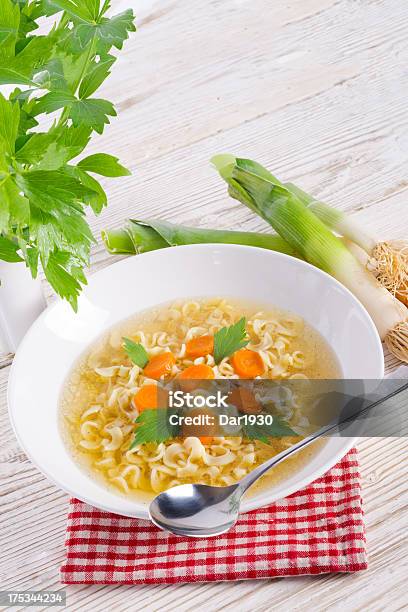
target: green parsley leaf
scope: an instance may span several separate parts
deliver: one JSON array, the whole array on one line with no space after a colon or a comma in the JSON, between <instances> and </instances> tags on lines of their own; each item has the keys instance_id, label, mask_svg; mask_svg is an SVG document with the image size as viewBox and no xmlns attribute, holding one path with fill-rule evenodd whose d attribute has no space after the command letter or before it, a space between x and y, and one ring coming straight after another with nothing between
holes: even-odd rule
<instances>
[{"instance_id":1,"label":"green parsley leaf","mask_svg":"<svg viewBox=\"0 0 408 612\"><path fill-rule=\"evenodd\" d=\"M90 97L100 86L109 75L111 67L116 60L113 56L108 55L103 59L101 59L98 63L94 63L88 70L81 83L79 89L79 96L81 99Z\"/></svg>"},{"instance_id":2,"label":"green parsley leaf","mask_svg":"<svg viewBox=\"0 0 408 612\"><path fill-rule=\"evenodd\" d=\"M80 47L84 48L94 37L97 41L97 48L99 52L107 52L113 46L120 50L123 46L124 41L128 38L129 33L137 30L133 23L134 19L132 10L129 9L110 18L101 17L97 23L92 24L88 23L82 23L78 25L75 34L78 40Z\"/></svg>"},{"instance_id":3,"label":"green parsley leaf","mask_svg":"<svg viewBox=\"0 0 408 612\"><path fill-rule=\"evenodd\" d=\"M4 236L0 236L0 259L9 262L15 262L24 261L18 253L19 245Z\"/></svg>"},{"instance_id":4,"label":"green parsley leaf","mask_svg":"<svg viewBox=\"0 0 408 612\"><path fill-rule=\"evenodd\" d=\"M32 114L37 115L43 113L49 114L66 106L69 110L69 116L72 120L74 127L86 126L91 128L101 135L105 125L110 123L108 116L116 116L116 112L112 103L104 99L88 98L80 100L68 92L60 91L56 91L46 94L39 98L33 109Z\"/></svg>"},{"instance_id":5,"label":"green parsley leaf","mask_svg":"<svg viewBox=\"0 0 408 612\"><path fill-rule=\"evenodd\" d=\"M38 163L44 156L49 146L50 146L54 139L53 135L49 133L35 133L31 135L22 147L17 151L16 156L17 161L24 164L31 164Z\"/></svg>"},{"instance_id":6,"label":"green parsley leaf","mask_svg":"<svg viewBox=\"0 0 408 612\"><path fill-rule=\"evenodd\" d=\"M97 19L99 10L99 0L51 0L51 4L52 4L68 13L73 16L91 22Z\"/></svg>"},{"instance_id":7,"label":"green parsley leaf","mask_svg":"<svg viewBox=\"0 0 408 612\"><path fill-rule=\"evenodd\" d=\"M46 266L44 266L44 271L47 279L59 296L68 300L75 312L77 311L77 300L81 290L81 281L78 277L78 266L75 265L76 261L69 252L58 251L50 254Z\"/></svg>"},{"instance_id":8,"label":"green parsley leaf","mask_svg":"<svg viewBox=\"0 0 408 612\"><path fill-rule=\"evenodd\" d=\"M125 337L123 338L124 342L123 347L128 356L133 363L143 369L147 364L149 360L148 354L142 344L136 343L128 338Z\"/></svg>"},{"instance_id":9,"label":"green parsley leaf","mask_svg":"<svg viewBox=\"0 0 408 612\"><path fill-rule=\"evenodd\" d=\"M36 75L36 81L42 89L47 89L51 91L64 91L70 93L75 92L83 74L88 70L88 53L91 49L84 49L81 55L70 53L64 48L58 47L53 53L49 60L45 63L40 73Z\"/></svg>"},{"instance_id":10,"label":"green parsley leaf","mask_svg":"<svg viewBox=\"0 0 408 612\"><path fill-rule=\"evenodd\" d=\"M64 91L54 91L44 95L38 99L33 109L33 115L37 115L43 113L49 114L66 106L70 107L75 103L77 99L74 95L68 92Z\"/></svg>"},{"instance_id":11,"label":"green parsley leaf","mask_svg":"<svg viewBox=\"0 0 408 612\"><path fill-rule=\"evenodd\" d=\"M40 252L42 265L46 267L50 253L61 251L67 252L76 258L77 262L87 266L89 261L90 248L93 241L93 237L88 225L83 217L83 212L74 209L70 216L64 213L57 215L44 211L31 202L30 205L30 223L31 235L35 240Z\"/></svg>"},{"instance_id":12,"label":"green parsley leaf","mask_svg":"<svg viewBox=\"0 0 408 612\"><path fill-rule=\"evenodd\" d=\"M31 271L32 277L35 279L37 276L38 271L38 267L39 253L38 248L34 247L31 247L26 249L26 256L25 254L26 263L30 269Z\"/></svg>"},{"instance_id":13,"label":"green parsley leaf","mask_svg":"<svg viewBox=\"0 0 408 612\"><path fill-rule=\"evenodd\" d=\"M109 47L112 45L118 49L122 49L124 41L128 38L130 32L137 31L134 22L133 11L129 9L121 13L113 16L109 19L104 18L102 19L98 29L98 36L100 45Z\"/></svg>"},{"instance_id":14,"label":"green parsley leaf","mask_svg":"<svg viewBox=\"0 0 408 612\"><path fill-rule=\"evenodd\" d=\"M225 358L244 347L248 344L249 340L246 339L246 328L245 330L246 320L243 316L238 322L228 327L222 328L214 334L214 359L216 364L220 363Z\"/></svg>"},{"instance_id":15,"label":"green parsley leaf","mask_svg":"<svg viewBox=\"0 0 408 612\"><path fill-rule=\"evenodd\" d=\"M104 16L110 5L108 0L0 0L0 84L14 84L28 86L23 92L18 86L6 98L0 94L0 259L10 262L24 260L35 278L40 261L48 280L56 292L76 308L78 295L86 281L83 268L89 264L90 249L94 239L86 219L86 210L89 205L97 215L107 203L107 197L100 184L88 171L108 176L121 176L127 173L114 156L87 157L83 168L71 162L86 148L93 130L100 134L116 113L112 103L98 98L90 98L109 75L116 58L108 53L112 47L121 48L123 42L134 29L132 11L109 19ZM31 131L39 125L36 115L58 113L47 132Z\"/></svg>"},{"instance_id":16,"label":"green parsley leaf","mask_svg":"<svg viewBox=\"0 0 408 612\"><path fill-rule=\"evenodd\" d=\"M79 167L73 168L75 174L80 179L82 184L88 187L93 190L93 193L85 198L85 203L89 205L92 209L95 214L99 214L103 208L107 205L107 197L105 192L99 182L93 177Z\"/></svg>"},{"instance_id":17,"label":"green parsley leaf","mask_svg":"<svg viewBox=\"0 0 408 612\"><path fill-rule=\"evenodd\" d=\"M180 429L179 425L170 425L170 418L171 414L174 414L174 410L158 409L152 409L150 410L145 410L137 417L136 422L135 436L130 448L131 449L140 444L152 442L159 443L169 439L177 437Z\"/></svg>"},{"instance_id":18,"label":"green parsley leaf","mask_svg":"<svg viewBox=\"0 0 408 612\"><path fill-rule=\"evenodd\" d=\"M0 85L9 84L34 85L36 84L29 78L24 74L15 69L2 66L0 69Z\"/></svg>"},{"instance_id":19,"label":"green parsley leaf","mask_svg":"<svg viewBox=\"0 0 408 612\"><path fill-rule=\"evenodd\" d=\"M64 168L66 164L75 154L73 154L71 149L61 146L59 142L54 142L50 143L48 147L43 151L43 155L39 161L36 167L39 170L58 170ZM85 196L84 198L83 197L85 203Z\"/></svg>"},{"instance_id":20,"label":"green parsley leaf","mask_svg":"<svg viewBox=\"0 0 408 612\"><path fill-rule=\"evenodd\" d=\"M20 21L20 13L18 5L9 0L2 0L0 7L0 61L3 65L10 57L14 56L14 50L17 39Z\"/></svg>"},{"instance_id":21,"label":"green parsley leaf","mask_svg":"<svg viewBox=\"0 0 408 612\"><path fill-rule=\"evenodd\" d=\"M78 162L78 167L84 170L92 172L109 177L116 177L129 175L131 173L125 167L118 163L118 158L108 154L102 153L91 155Z\"/></svg>"},{"instance_id":22,"label":"green parsley leaf","mask_svg":"<svg viewBox=\"0 0 408 612\"><path fill-rule=\"evenodd\" d=\"M15 152L15 141L17 137L20 114L20 108L18 103L13 103L5 99L3 95L0 92L0 151L11 154Z\"/></svg>"},{"instance_id":23,"label":"green parsley leaf","mask_svg":"<svg viewBox=\"0 0 408 612\"><path fill-rule=\"evenodd\" d=\"M47 212L52 212L56 217L63 213L68 214L74 214L75 210L82 213L82 209L76 204L83 200L88 196L93 194L93 190L85 186L77 179L60 170L51 171L39 170L35 170L25 173L17 177L17 184L25 193L38 207Z\"/></svg>"},{"instance_id":24,"label":"green parsley leaf","mask_svg":"<svg viewBox=\"0 0 408 612\"><path fill-rule=\"evenodd\" d=\"M14 230L21 226L26 226L29 221L29 206L28 201L24 196L20 195L19 190L12 176L10 176L2 180L0 187L0 230L6 233L14 233Z\"/></svg>"},{"instance_id":25,"label":"green parsley leaf","mask_svg":"<svg viewBox=\"0 0 408 612\"><path fill-rule=\"evenodd\" d=\"M38 123L31 113L32 108L35 102L35 99L29 101L29 96L32 94L33 90L22 91L17 87L10 95L10 101L19 103L20 109L20 117L18 129L18 139L22 138L27 139L29 135L28 130L38 125ZM16 142L16 151L19 148Z\"/></svg>"},{"instance_id":26,"label":"green parsley leaf","mask_svg":"<svg viewBox=\"0 0 408 612\"><path fill-rule=\"evenodd\" d=\"M37 36L24 39L28 43L20 50L16 47L17 52L14 56L14 52L1 61L0 76L0 84L17 84L36 85L36 76L40 74L49 58L55 43L50 37L40 36Z\"/></svg>"},{"instance_id":27,"label":"green parsley leaf","mask_svg":"<svg viewBox=\"0 0 408 612\"><path fill-rule=\"evenodd\" d=\"M27 164L37 163L36 170L63 170L67 172L66 164L73 158L80 154L87 144L89 140L91 129L84 126L77 127L72 126L61 130L55 130L50 133L44 134L39 133L33 134L30 138L18 151L16 159L21 162ZM92 185L87 185L85 181L80 181L92 190Z\"/></svg>"},{"instance_id":28,"label":"green parsley leaf","mask_svg":"<svg viewBox=\"0 0 408 612\"><path fill-rule=\"evenodd\" d=\"M73 104L71 105L70 116L74 126L86 125L90 127L98 133L102 134L105 125L110 123L108 116L116 116L116 112L112 103L104 99L88 98L82 100L78 100Z\"/></svg>"},{"instance_id":29,"label":"green parsley leaf","mask_svg":"<svg viewBox=\"0 0 408 612\"><path fill-rule=\"evenodd\" d=\"M263 424L264 425L252 424L243 425L243 434L245 438L252 439L256 439L268 444L270 443L269 438L283 437L288 436L297 436L298 434L294 431L279 417L273 415L273 421L271 425Z\"/></svg>"},{"instance_id":30,"label":"green parsley leaf","mask_svg":"<svg viewBox=\"0 0 408 612\"><path fill-rule=\"evenodd\" d=\"M36 19L42 16L42 12L41 8L37 2L24 2L24 5L21 10L20 17L20 22L18 36L20 40L25 38L27 34L37 29L40 26L36 23Z\"/></svg>"}]
</instances>

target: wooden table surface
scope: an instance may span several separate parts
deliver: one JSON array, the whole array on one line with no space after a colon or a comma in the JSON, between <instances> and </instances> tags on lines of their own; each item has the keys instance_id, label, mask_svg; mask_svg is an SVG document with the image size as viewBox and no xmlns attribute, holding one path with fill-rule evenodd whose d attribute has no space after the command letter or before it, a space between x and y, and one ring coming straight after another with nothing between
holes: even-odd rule
<instances>
[{"instance_id":1,"label":"wooden table surface","mask_svg":"<svg viewBox=\"0 0 408 612\"><path fill-rule=\"evenodd\" d=\"M110 204L100 217L90 219L97 236L102 227L119 225L125 217L157 217L202 226L213 226L262 231L267 226L244 207L227 198L224 186L209 166L210 155L226 151L257 159L288 180L295 181L316 196L352 213L381 237L407 237L408 95L408 3L396 0L206 0L113 1L115 12L135 3L139 30L127 44L101 94L116 103L119 115L101 137L96 137L89 150L114 153L134 172L130 177L104 180ZM360 574L170 586L66 586L68 610L239 610L312 609L317 610L401 610L408 605L406 583L408 576L408 499L407 440L366 439L359 445L368 538L369 570ZM57 572L63 557L67 496L47 481L28 460L15 441L6 412L6 390L9 367L4 362L0 374L0 428L1 539L0 572L1 589L61 589ZM114 261L100 244L94 252L91 272ZM388 370L397 364L387 356Z\"/></svg>"}]
</instances>

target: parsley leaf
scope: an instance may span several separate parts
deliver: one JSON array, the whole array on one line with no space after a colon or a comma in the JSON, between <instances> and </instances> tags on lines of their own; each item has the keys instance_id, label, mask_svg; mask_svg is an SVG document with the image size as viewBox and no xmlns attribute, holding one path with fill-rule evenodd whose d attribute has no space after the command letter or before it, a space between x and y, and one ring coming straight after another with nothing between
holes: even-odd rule
<instances>
[{"instance_id":1,"label":"parsley leaf","mask_svg":"<svg viewBox=\"0 0 408 612\"><path fill-rule=\"evenodd\" d=\"M92 21L97 19L99 10L99 0L51 0L51 4L52 4L61 9L66 11L73 16L78 17L86 21Z\"/></svg>"},{"instance_id":2,"label":"parsley leaf","mask_svg":"<svg viewBox=\"0 0 408 612\"><path fill-rule=\"evenodd\" d=\"M113 46L118 49L122 49L124 42L128 37L129 33L136 30L133 21L133 15L132 10L128 9L122 13L115 15L110 18L101 17L96 24L87 23L80 23L77 29L76 34L80 46L83 48L94 38L98 41L98 51L103 52Z\"/></svg>"},{"instance_id":3,"label":"parsley leaf","mask_svg":"<svg viewBox=\"0 0 408 612\"><path fill-rule=\"evenodd\" d=\"M20 14L19 7L11 1L1 2L0 34L1 36L0 43L0 58L2 65L9 57L14 55L14 50L18 34L20 19Z\"/></svg>"},{"instance_id":4,"label":"parsley leaf","mask_svg":"<svg viewBox=\"0 0 408 612\"><path fill-rule=\"evenodd\" d=\"M5 178L0 186L0 199L1 203L0 210L0 231L7 232L10 225L13 229L11 236L11 240L16 238L15 233L26 226L29 220L30 213L28 200L24 196L20 195L18 187L14 181L13 177L9 176L6 180Z\"/></svg>"},{"instance_id":5,"label":"parsley leaf","mask_svg":"<svg viewBox=\"0 0 408 612\"><path fill-rule=\"evenodd\" d=\"M148 354L142 344L134 342L128 338L123 338L124 342L123 347L128 356L133 363L143 369L147 364L149 360Z\"/></svg>"},{"instance_id":6,"label":"parsley leaf","mask_svg":"<svg viewBox=\"0 0 408 612\"><path fill-rule=\"evenodd\" d=\"M89 98L80 100L71 105L70 116L74 126L84 125L90 127L99 134L102 134L105 124L110 124L109 116L116 116L116 112L112 103L104 99Z\"/></svg>"},{"instance_id":7,"label":"parsley leaf","mask_svg":"<svg viewBox=\"0 0 408 612\"><path fill-rule=\"evenodd\" d=\"M85 198L85 202L91 207L95 214L99 214L103 208L103 207L107 205L107 197L105 192L99 182L86 172L82 170L79 166L70 169L81 179L82 184L92 189L94 193L93 193Z\"/></svg>"},{"instance_id":8,"label":"parsley leaf","mask_svg":"<svg viewBox=\"0 0 408 612\"><path fill-rule=\"evenodd\" d=\"M20 109L18 103L12 103L6 100L0 92L0 152L13 154L15 150L15 142L17 137L20 114Z\"/></svg>"},{"instance_id":9,"label":"parsley leaf","mask_svg":"<svg viewBox=\"0 0 408 612\"><path fill-rule=\"evenodd\" d=\"M41 170L37 170L24 173L17 178L17 183L32 200L37 206L46 211L50 212L57 217L62 213L70 214L76 210L82 212L81 207L74 205L93 193L91 189L82 184L79 180L60 170L51 171ZM90 234L90 230L86 233Z\"/></svg>"},{"instance_id":10,"label":"parsley leaf","mask_svg":"<svg viewBox=\"0 0 408 612\"><path fill-rule=\"evenodd\" d=\"M47 264L44 268L47 278L54 290L63 298L67 299L75 312L77 309L77 299L81 291L81 281L83 284L84 278L80 275L81 268L69 252L58 251L50 253Z\"/></svg>"},{"instance_id":11,"label":"parsley leaf","mask_svg":"<svg viewBox=\"0 0 408 612\"><path fill-rule=\"evenodd\" d=\"M101 133L116 113L112 102L92 96L109 75L116 58L111 49L121 49L124 41L134 29L132 10L109 18L105 16L110 4L109 0L0 0L0 84L25 85L24 89L16 87L7 98L0 94L0 259L10 262L24 260L35 279L40 262L47 279L56 292L76 309L78 295L86 281L83 270L89 263L90 249L94 239L86 218L87 206L98 214L108 202L101 184L87 171L105 176L122 176L129 173L114 156L96 154L84 158L80 164L71 162L85 149L93 132ZM48 131L33 131L42 121L41 115L56 113L54 122L47 122Z\"/></svg>"},{"instance_id":12,"label":"parsley leaf","mask_svg":"<svg viewBox=\"0 0 408 612\"><path fill-rule=\"evenodd\" d=\"M170 425L170 416L175 413L174 410L160 409L152 409L150 410L145 410L137 417L136 422L135 436L130 448L131 449L137 445L152 442L159 443L171 438L177 437L180 429L179 425Z\"/></svg>"},{"instance_id":13,"label":"parsley leaf","mask_svg":"<svg viewBox=\"0 0 408 612\"><path fill-rule=\"evenodd\" d=\"M96 173L104 176L111 177L125 176L131 174L125 167L118 163L118 158L108 154L102 153L97 154L91 155L83 159L78 163L78 167L84 170Z\"/></svg>"},{"instance_id":14,"label":"parsley leaf","mask_svg":"<svg viewBox=\"0 0 408 612\"><path fill-rule=\"evenodd\" d=\"M244 347L248 344L249 340L246 339L246 328L245 330L246 320L243 316L238 322L228 327L222 328L214 334L214 359L216 364L220 363L223 359Z\"/></svg>"},{"instance_id":15,"label":"parsley leaf","mask_svg":"<svg viewBox=\"0 0 408 612\"><path fill-rule=\"evenodd\" d=\"M110 69L116 59L115 57L108 55L106 57L98 62L91 65L83 79L79 88L79 98L87 98L93 94L100 86L110 73Z\"/></svg>"},{"instance_id":16,"label":"parsley leaf","mask_svg":"<svg viewBox=\"0 0 408 612\"><path fill-rule=\"evenodd\" d=\"M82 126L86 126L96 131L97 133L102 134L105 125L110 123L108 116L116 116L116 112L112 103L106 100L94 98L79 99L68 92L62 91L57 91L46 94L39 98L33 109L33 115L37 115L43 113L49 114L66 106L68 115L72 120L74 127Z\"/></svg>"},{"instance_id":17,"label":"parsley leaf","mask_svg":"<svg viewBox=\"0 0 408 612\"><path fill-rule=\"evenodd\" d=\"M26 38L27 44L20 50L16 47L7 51L7 57L1 58L0 79L0 84L17 84L36 85L37 74L41 73L43 67L50 57L55 41L51 37L39 36ZM2 24L0 22L0 29Z\"/></svg>"},{"instance_id":18,"label":"parsley leaf","mask_svg":"<svg viewBox=\"0 0 408 612\"><path fill-rule=\"evenodd\" d=\"M19 245L8 239L0 235L0 259L9 262L14 262L23 261L19 254L18 255Z\"/></svg>"},{"instance_id":19,"label":"parsley leaf","mask_svg":"<svg viewBox=\"0 0 408 612\"><path fill-rule=\"evenodd\" d=\"M53 91L39 98L33 109L33 115L37 115L43 113L49 114L66 106L70 107L77 99L74 95L68 92L64 91Z\"/></svg>"},{"instance_id":20,"label":"parsley leaf","mask_svg":"<svg viewBox=\"0 0 408 612\"><path fill-rule=\"evenodd\" d=\"M268 444L270 443L269 438L274 437L297 436L298 434L294 431L279 417L273 415L273 421L271 425L264 424L262 425L256 423L252 424L243 425L242 429L244 437L251 439L256 439Z\"/></svg>"},{"instance_id":21,"label":"parsley leaf","mask_svg":"<svg viewBox=\"0 0 408 612\"><path fill-rule=\"evenodd\" d=\"M48 133L35 133L31 135L22 147L16 152L16 160L21 163L26 164L32 164L39 163L46 153L47 150L54 141L53 135Z\"/></svg>"},{"instance_id":22,"label":"parsley leaf","mask_svg":"<svg viewBox=\"0 0 408 612\"><path fill-rule=\"evenodd\" d=\"M15 69L7 67L2 66L0 69L0 85L9 84L34 85L36 84L26 75L22 73ZM1 40L0 43L1 46Z\"/></svg>"}]
</instances>

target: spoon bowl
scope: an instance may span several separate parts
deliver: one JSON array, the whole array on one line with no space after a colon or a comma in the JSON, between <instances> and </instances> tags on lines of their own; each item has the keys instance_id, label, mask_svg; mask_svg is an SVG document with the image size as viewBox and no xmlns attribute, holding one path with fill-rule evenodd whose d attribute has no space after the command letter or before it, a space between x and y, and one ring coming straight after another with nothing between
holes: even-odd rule
<instances>
[{"instance_id":1,"label":"spoon bowl","mask_svg":"<svg viewBox=\"0 0 408 612\"><path fill-rule=\"evenodd\" d=\"M232 528L239 516L240 501L242 493L238 484L225 487L221 487L199 484L184 484L172 488L159 494L150 504L149 513L151 521L157 526L178 535L194 537L204 537L220 535Z\"/></svg>"}]
</instances>

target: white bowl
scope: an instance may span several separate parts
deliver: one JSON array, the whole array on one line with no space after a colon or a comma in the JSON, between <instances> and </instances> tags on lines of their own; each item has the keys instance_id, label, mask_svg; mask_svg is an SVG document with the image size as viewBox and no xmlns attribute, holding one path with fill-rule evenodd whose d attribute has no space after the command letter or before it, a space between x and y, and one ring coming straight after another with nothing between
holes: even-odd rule
<instances>
[{"instance_id":1,"label":"white bowl","mask_svg":"<svg viewBox=\"0 0 408 612\"><path fill-rule=\"evenodd\" d=\"M276 306L297 313L322 334L337 355L344 378L359 378L378 379L383 377L383 354L380 339L368 313L352 294L333 278L304 262L285 255L253 247L209 244L170 248L123 260L91 276L88 286L81 297L77 315L65 302L59 301L49 306L28 331L15 357L9 379L8 393L9 411L16 435L22 447L33 462L50 480L72 495L101 509L133 517L147 518L147 505L111 492L85 474L72 459L60 436L57 415L61 388L73 364L90 343L108 328L136 312L170 300L195 296L222 296L252 300ZM355 444L355 439L332 438L302 468L271 488L244 501L242 510L246 511L266 505L300 489L331 468Z\"/></svg>"}]
</instances>

